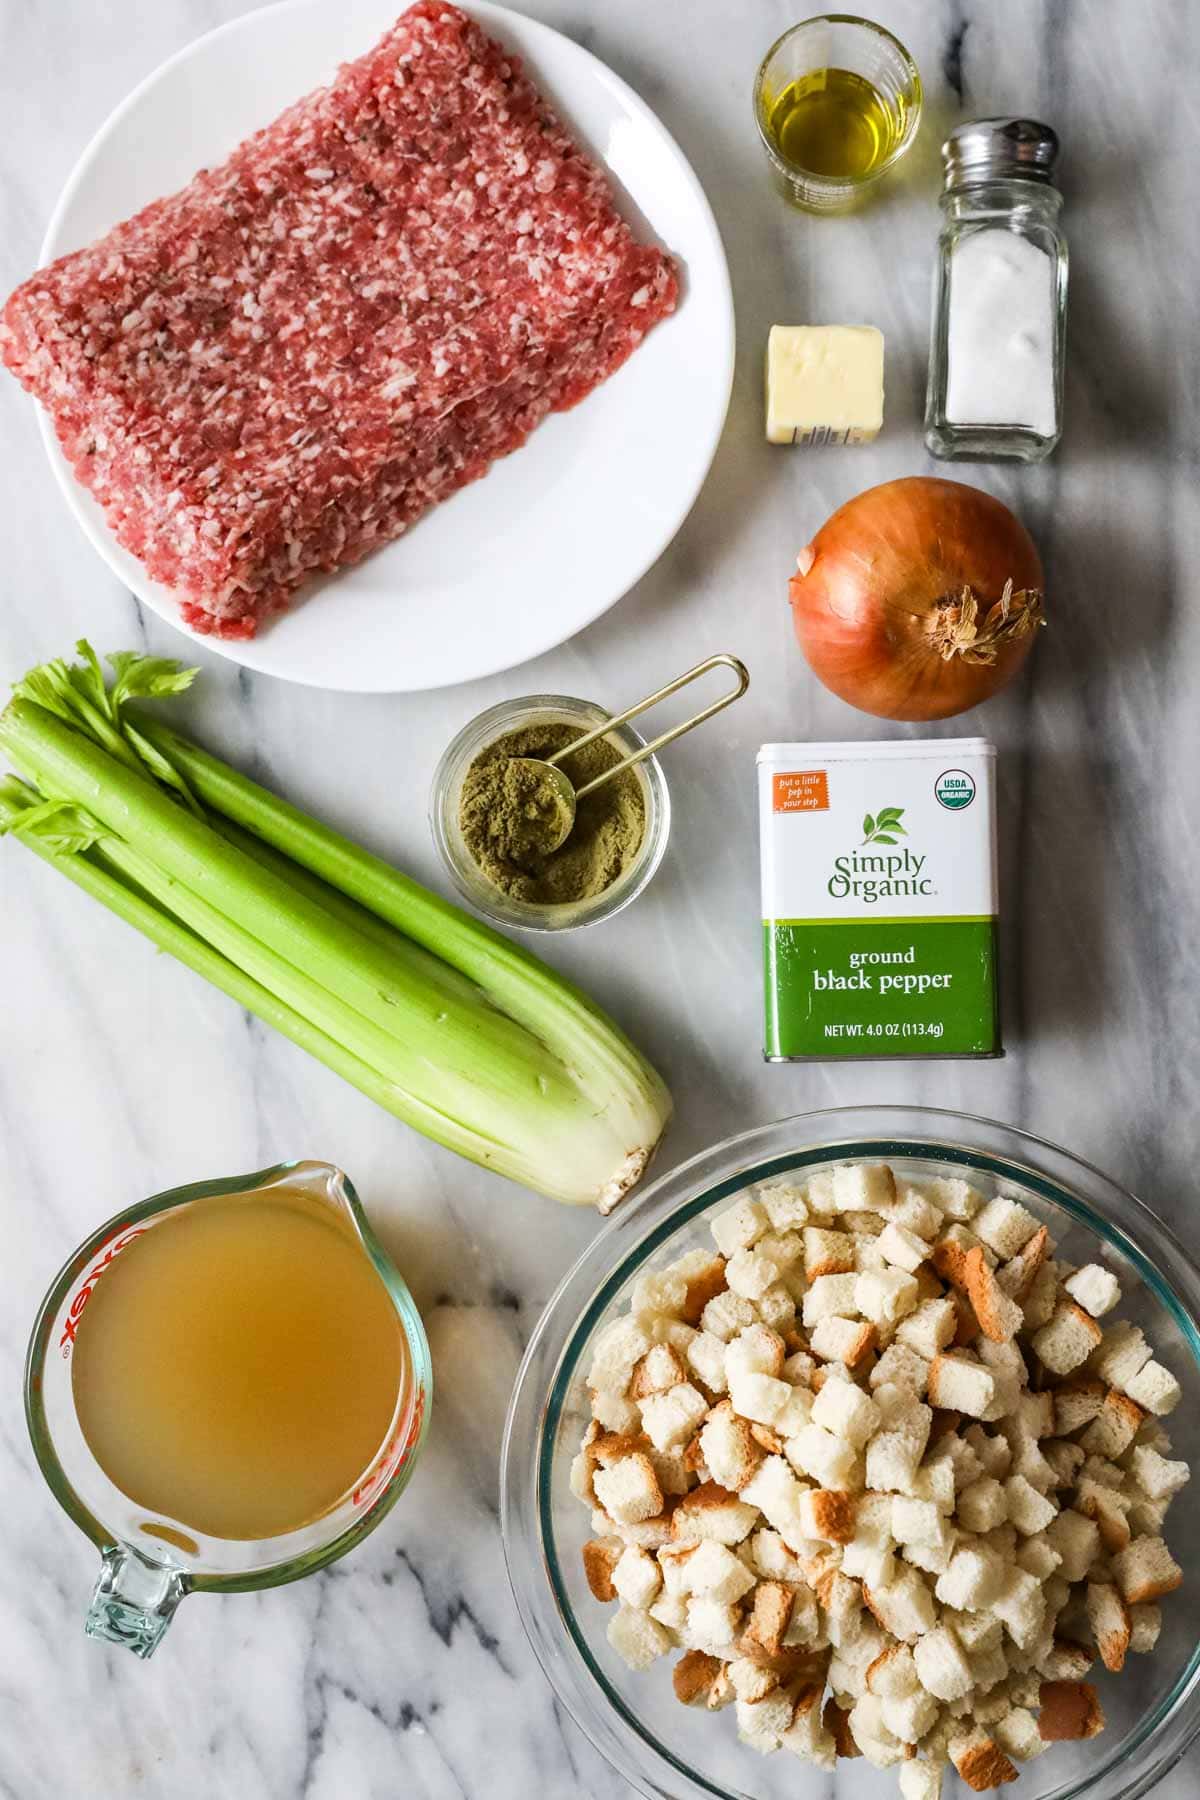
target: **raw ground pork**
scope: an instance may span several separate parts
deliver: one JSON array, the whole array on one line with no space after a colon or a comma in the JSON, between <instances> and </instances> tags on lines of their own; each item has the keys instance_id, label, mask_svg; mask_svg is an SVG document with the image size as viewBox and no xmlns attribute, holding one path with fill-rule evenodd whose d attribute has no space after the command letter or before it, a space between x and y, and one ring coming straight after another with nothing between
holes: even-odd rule
<instances>
[{"instance_id":1,"label":"raw ground pork","mask_svg":"<svg viewBox=\"0 0 1200 1800\"><path fill-rule=\"evenodd\" d=\"M0 316L0 350L8 366L47 409L75 473L96 497L121 544L177 595L185 621L198 631L244 639L287 603L307 574L356 562L524 441L546 413L571 407L614 371L676 302L676 277L667 256L636 241L614 207L604 174L583 154L505 50L449 3L419 0L374 49L173 196L156 202L88 248L60 259L18 288Z\"/></svg>"}]
</instances>

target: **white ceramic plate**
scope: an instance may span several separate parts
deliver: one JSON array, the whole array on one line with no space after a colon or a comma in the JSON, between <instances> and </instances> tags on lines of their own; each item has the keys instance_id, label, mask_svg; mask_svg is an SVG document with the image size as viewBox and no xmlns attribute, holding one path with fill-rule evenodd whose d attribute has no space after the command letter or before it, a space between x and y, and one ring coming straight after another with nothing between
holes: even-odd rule
<instances>
[{"instance_id":1,"label":"white ceramic plate","mask_svg":"<svg viewBox=\"0 0 1200 1800\"><path fill-rule=\"evenodd\" d=\"M408 535L351 569L309 585L305 598L248 644L204 637L206 646L254 670L317 687L361 691L414 691L478 678L527 660L573 636L621 597L658 557L686 518L709 468L724 423L732 377L734 325L728 270L716 224L699 182L673 139L639 97L599 60L551 28L484 0L470 0L465 9L525 60L538 84L581 140L609 170L631 223L658 238L680 264L682 296L676 315L655 328L623 368L575 410L546 420L527 445L420 521ZM56 208L42 249L43 262L82 246L157 196L177 189L299 96L328 80L339 63L368 50L402 9L402 0L285 0L214 30L165 63L125 100L84 152ZM117 544L92 496L77 483L43 414L42 437L69 505L95 547L126 586L171 624L182 627L174 597Z\"/></svg>"}]
</instances>

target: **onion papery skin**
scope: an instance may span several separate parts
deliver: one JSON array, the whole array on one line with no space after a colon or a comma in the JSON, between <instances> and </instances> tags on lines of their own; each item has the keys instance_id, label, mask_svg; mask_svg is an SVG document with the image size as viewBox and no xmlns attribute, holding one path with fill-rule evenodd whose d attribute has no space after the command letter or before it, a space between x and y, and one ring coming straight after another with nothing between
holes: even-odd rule
<instances>
[{"instance_id":1,"label":"onion papery skin","mask_svg":"<svg viewBox=\"0 0 1200 1800\"><path fill-rule=\"evenodd\" d=\"M937 619L969 589L978 602L981 621L1001 600L1008 582L1021 605L1032 594L1039 623L1043 573L1039 555L1025 527L1001 501L971 486L934 477L908 477L867 489L836 510L802 553L788 589L798 641L814 673L826 687L860 711L898 721L930 721L952 717L985 701L1016 675L1036 638L1036 628L1001 635L987 661L957 647L944 655L935 642Z\"/></svg>"}]
</instances>

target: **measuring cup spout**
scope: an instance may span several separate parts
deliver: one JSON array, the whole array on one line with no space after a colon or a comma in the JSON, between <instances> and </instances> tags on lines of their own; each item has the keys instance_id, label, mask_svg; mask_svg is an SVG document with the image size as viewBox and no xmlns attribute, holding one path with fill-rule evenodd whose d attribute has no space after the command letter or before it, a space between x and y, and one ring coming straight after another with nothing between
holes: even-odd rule
<instances>
[{"instance_id":1,"label":"measuring cup spout","mask_svg":"<svg viewBox=\"0 0 1200 1800\"><path fill-rule=\"evenodd\" d=\"M188 1592L187 1576L181 1571L147 1559L129 1545L119 1544L103 1551L102 1566L85 1624L86 1635L124 1646L143 1660L152 1655L166 1631L179 1604Z\"/></svg>"}]
</instances>

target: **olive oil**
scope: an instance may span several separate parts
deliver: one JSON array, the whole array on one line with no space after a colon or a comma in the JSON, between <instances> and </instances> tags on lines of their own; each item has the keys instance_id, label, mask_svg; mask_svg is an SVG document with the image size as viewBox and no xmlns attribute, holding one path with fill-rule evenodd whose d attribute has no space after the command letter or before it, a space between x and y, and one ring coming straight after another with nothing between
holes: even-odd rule
<instances>
[{"instance_id":1,"label":"olive oil","mask_svg":"<svg viewBox=\"0 0 1200 1800\"><path fill-rule=\"evenodd\" d=\"M904 113L888 102L871 81L844 68L824 68L808 72L789 83L767 106L767 132L780 157L795 169L834 180L860 180L871 176L887 159L904 132Z\"/></svg>"}]
</instances>

